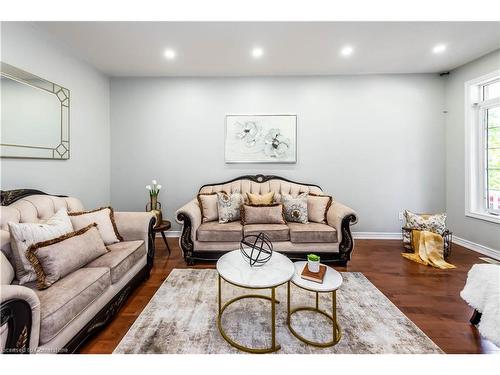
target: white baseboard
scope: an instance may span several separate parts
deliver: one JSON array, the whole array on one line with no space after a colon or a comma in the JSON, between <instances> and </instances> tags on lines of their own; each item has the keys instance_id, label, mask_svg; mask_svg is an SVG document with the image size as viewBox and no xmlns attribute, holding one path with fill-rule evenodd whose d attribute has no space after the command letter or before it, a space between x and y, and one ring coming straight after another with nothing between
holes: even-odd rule
<instances>
[{"instance_id":1,"label":"white baseboard","mask_svg":"<svg viewBox=\"0 0 500 375\"><path fill-rule=\"evenodd\" d=\"M453 241L452 242L456 244L464 247L468 249L490 257L495 259L500 260L500 251L478 244L462 238L458 237L454 235L453 237Z\"/></svg>"},{"instance_id":2,"label":"white baseboard","mask_svg":"<svg viewBox=\"0 0 500 375\"><path fill-rule=\"evenodd\" d=\"M390 239L401 240L402 236L401 232L352 232L353 238L356 239Z\"/></svg>"},{"instance_id":3,"label":"white baseboard","mask_svg":"<svg viewBox=\"0 0 500 375\"><path fill-rule=\"evenodd\" d=\"M170 230L165 232L166 237L180 237L181 233L180 231L170 231ZM161 233L156 233L156 237L160 237L161 239Z\"/></svg>"}]
</instances>

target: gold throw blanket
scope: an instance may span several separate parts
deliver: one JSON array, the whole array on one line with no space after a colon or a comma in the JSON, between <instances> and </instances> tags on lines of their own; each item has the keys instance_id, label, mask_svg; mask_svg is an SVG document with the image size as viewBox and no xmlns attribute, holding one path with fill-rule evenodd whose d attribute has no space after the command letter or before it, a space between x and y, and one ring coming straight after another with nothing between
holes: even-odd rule
<instances>
[{"instance_id":1,"label":"gold throw blanket","mask_svg":"<svg viewBox=\"0 0 500 375\"><path fill-rule=\"evenodd\" d=\"M414 249L414 253L402 253L402 256L408 259L418 263L431 266L442 269L449 269L456 268L455 266L445 261L443 253L444 251L444 242L443 237L438 234L428 231L412 230L412 248Z\"/></svg>"}]
</instances>

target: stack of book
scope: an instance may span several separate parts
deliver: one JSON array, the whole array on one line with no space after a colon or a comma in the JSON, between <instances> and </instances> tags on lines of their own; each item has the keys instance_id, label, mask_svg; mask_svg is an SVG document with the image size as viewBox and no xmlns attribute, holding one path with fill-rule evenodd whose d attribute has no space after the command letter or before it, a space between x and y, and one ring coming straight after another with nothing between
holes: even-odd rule
<instances>
[{"instance_id":1,"label":"stack of book","mask_svg":"<svg viewBox=\"0 0 500 375\"><path fill-rule=\"evenodd\" d=\"M319 283L323 283L324 278L327 269L325 265L320 265L320 267L319 272L315 273L309 271L307 263L306 263L302 272L301 275L302 278L311 281Z\"/></svg>"}]
</instances>

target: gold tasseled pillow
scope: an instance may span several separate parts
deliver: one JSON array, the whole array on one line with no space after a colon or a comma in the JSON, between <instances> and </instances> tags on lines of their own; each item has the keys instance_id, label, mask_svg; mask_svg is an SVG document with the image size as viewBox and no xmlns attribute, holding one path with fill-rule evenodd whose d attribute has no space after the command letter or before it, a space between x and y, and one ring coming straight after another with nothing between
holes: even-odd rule
<instances>
[{"instance_id":1,"label":"gold tasseled pillow","mask_svg":"<svg viewBox=\"0 0 500 375\"><path fill-rule=\"evenodd\" d=\"M273 204L274 194L274 192L268 192L270 193L262 194L257 194L247 193L248 203L251 205L268 205Z\"/></svg>"}]
</instances>

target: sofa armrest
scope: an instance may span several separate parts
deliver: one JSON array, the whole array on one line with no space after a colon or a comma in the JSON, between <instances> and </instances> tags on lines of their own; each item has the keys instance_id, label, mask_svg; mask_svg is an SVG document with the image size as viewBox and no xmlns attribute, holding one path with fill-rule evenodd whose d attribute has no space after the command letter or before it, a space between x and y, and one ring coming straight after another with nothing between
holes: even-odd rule
<instances>
[{"instance_id":1,"label":"sofa armrest","mask_svg":"<svg viewBox=\"0 0 500 375\"><path fill-rule=\"evenodd\" d=\"M147 246L148 264L149 268L151 269L153 265L154 253L154 238L153 227L155 223L155 216L150 212L114 212L114 217L118 232L122 236L125 241L140 240L144 240L145 245Z\"/></svg>"},{"instance_id":2,"label":"sofa armrest","mask_svg":"<svg viewBox=\"0 0 500 375\"><path fill-rule=\"evenodd\" d=\"M188 264L192 264L193 262L192 256L193 248L196 237L196 232L201 223L202 219L201 211L197 199L193 199L176 211L176 221L182 225L182 231L179 239L179 243L185 259Z\"/></svg>"},{"instance_id":3,"label":"sofa armrest","mask_svg":"<svg viewBox=\"0 0 500 375\"><path fill-rule=\"evenodd\" d=\"M38 297L34 291L26 287L15 285L0 285L0 309L2 333L2 352L7 353L34 353L38 347L40 327L40 302Z\"/></svg>"},{"instance_id":4,"label":"sofa armrest","mask_svg":"<svg viewBox=\"0 0 500 375\"><path fill-rule=\"evenodd\" d=\"M353 209L338 202L334 201L327 212L327 224L336 229L339 243L339 248L340 258L343 263L347 262L350 258L354 243L350 229L350 226L356 224L358 220L356 213Z\"/></svg>"}]
</instances>

